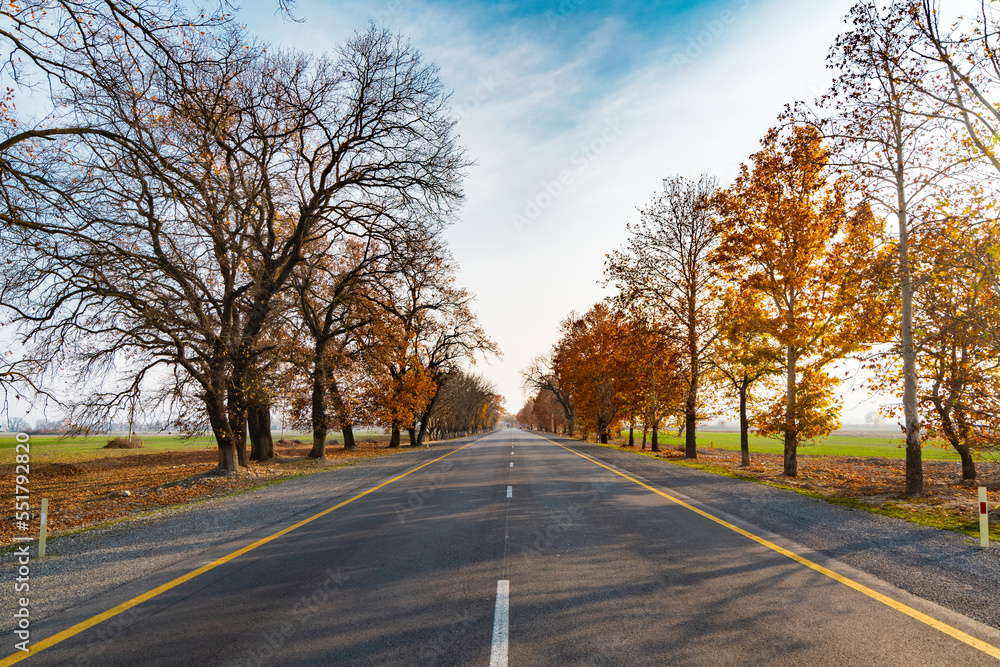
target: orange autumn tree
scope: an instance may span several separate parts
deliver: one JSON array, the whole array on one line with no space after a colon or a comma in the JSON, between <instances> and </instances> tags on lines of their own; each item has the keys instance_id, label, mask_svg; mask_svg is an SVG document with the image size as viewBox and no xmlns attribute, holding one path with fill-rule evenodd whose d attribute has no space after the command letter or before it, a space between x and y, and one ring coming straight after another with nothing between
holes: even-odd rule
<instances>
[{"instance_id":1,"label":"orange autumn tree","mask_svg":"<svg viewBox=\"0 0 1000 667\"><path fill-rule=\"evenodd\" d=\"M373 318L373 326L379 329L372 338L373 376L378 377L388 374L388 388L379 380L372 389L384 399L381 422L391 429L391 446L398 445L400 428L407 428L411 445L423 444L439 389L448 375L457 371L463 362L475 363L477 354L500 356L499 348L483 331L474 312L472 295L456 284L457 266L440 237L434 233L413 236L397 243L396 253L399 258L393 265L394 269L373 282L364 295L379 314Z\"/></svg>"},{"instance_id":2,"label":"orange autumn tree","mask_svg":"<svg viewBox=\"0 0 1000 667\"><path fill-rule=\"evenodd\" d=\"M766 333L764 309L760 295L752 292L739 294L731 284L721 297L717 318L718 337L714 341L712 369L728 392L737 398L740 426L741 466L750 466L748 409L755 403L754 389L761 384L771 384L770 380L781 372L782 351L772 336Z\"/></svg>"},{"instance_id":3,"label":"orange autumn tree","mask_svg":"<svg viewBox=\"0 0 1000 667\"><path fill-rule=\"evenodd\" d=\"M406 328L404 323L388 314L383 313L376 317L365 331L367 339L363 345L366 372L364 379L367 410L366 420L380 425L390 430L389 448L399 447L402 428L414 422L429 402L436 388L431 372L422 365L416 351L417 342L413 331Z\"/></svg>"},{"instance_id":4,"label":"orange autumn tree","mask_svg":"<svg viewBox=\"0 0 1000 667\"><path fill-rule=\"evenodd\" d=\"M914 333L920 347L916 362L918 404L928 437L941 439L956 450L961 459L963 480L975 480L977 476L974 455L977 451L996 450L1000 441L1000 351L996 334L1000 329L1000 307L993 280L1000 269L1000 245L993 225L970 226L967 220L951 218L923 230L919 237L921 253L914 266L920 287L915 294ZM888 393L897 386L903 370L894 351L876 359L874 390ZM899 410L894 406L891 411L894 416Z\"/></svg>"},{"instance_id":5,"label":"orange autumn tree","mask_svg":"<svg viewBox=\"0 0 1000 667\"><path fill-rule=\"evenodd\" d=\"M623 378L621 372L621 359L617 352L618 345L625 333L621 316L604 303L597 303L580 319L569 319L563 323L564 334L553 355L553 369L560 379L560 384L572 393L577 418L586 429L596 431L602 443L607 443L610 430L620 417L624 405Z\"/></svg>"},{"instance_id":6,"label":"orange autumn tree","mask_svg":"<svg viewBox=\"0 0 1000 667\"><path fill-rule=\"evenodd\" d=\"M623 321L624 333L616 346L618 385L623 404L623 415L629 418L629 447L634 445L634 417L641 418L644 432L651 430L651 451L659 451L659 430L666 417L683 412L688 393L688 374L684 362L686 350L666 328L639 315L633 314Z\"/></svg>"},{"instance_id":7,"label":"orange autumn tree","mask_svg":"<svg viewBox=\"0 0 1000 667\"><path fill-rule=\"evenodd\" d=\"M772 128L765 137L762 150L752 156L752 168L743 164L734 183L714 197L722 239L712 261L731 278L739 291L759 295L766 309L762 325L784 349L785 390L781 423L763 427L784 437L784 475L797 476L797 445L802 437L814 437L838 426L823 401L832 381L824 376L822 368L885 337L885 323L888 316L886 248L879 249L884 224L863 206L851 211L846 198L848 184L843 178L830 182L825 175L829 154L817 129L800 125L784 133ZM800 392L821 411L815 415L802 411L808 404L798 399Z\"/></svg>"}]
</instances>

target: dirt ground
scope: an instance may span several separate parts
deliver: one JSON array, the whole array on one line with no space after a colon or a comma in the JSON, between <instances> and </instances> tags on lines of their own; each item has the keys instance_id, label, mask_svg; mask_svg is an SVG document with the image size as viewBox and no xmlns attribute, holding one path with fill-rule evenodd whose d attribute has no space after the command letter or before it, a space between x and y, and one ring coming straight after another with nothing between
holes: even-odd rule
<instances>
[{"instance_id":1,"label":"dirt ground","mask_svg":"<svg viewBox=\"0 0 1000 667\"><path fill-rule=\"evenodd\" d=\"M298 441L277 441L275 445L277 459L263 464L253 463L242 474L226 477L204 476L217 465L217 451L213 449L142 453L69 463L44 463L31 465L30 481L32 518L28 534L17 529L14 512L13 483L3 485L3 507L11 510L0 524L0 548L11 545L14 535L38 535L39 518L37 514L41 498L49 498L48 535L52 536L107 522L143 514L166 507L228 495L283 479L362 459L392 454L386 443L359 442L356 451L348 452L337 446L327 449L327 459L322 461L306 458L311 445ZM14 465L0 466L0 476L9 479L14 475Z\"/></svg>"}]
</instances>

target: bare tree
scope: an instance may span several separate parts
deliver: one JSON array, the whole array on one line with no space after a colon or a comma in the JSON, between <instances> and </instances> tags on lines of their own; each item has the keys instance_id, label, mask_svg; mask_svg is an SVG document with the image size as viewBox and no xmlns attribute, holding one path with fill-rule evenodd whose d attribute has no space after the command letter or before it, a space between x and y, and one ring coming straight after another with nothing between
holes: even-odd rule
<instances>
[{"instance_id":1,"label":"bare tree","mask_svg":"<svg viewBox=\"0 0 1000 667\"><path fill-rule=\"evenodd\" d=\"M925 94L930 82L926 62L913 53L919 35L912 27L912 15L919 3L913 2L895 3L884 9L867 0L854 5L848 16L853 28L839 36L827 59L837 74L829 94L817 101L819 119L800 103L796 117L817 122L831 145L831 167L847 172L863 189L874 209L894 217L898 228L899 341L893 353L901 356L903 364L903 412L906 435L906 482L908 494L922 494L923 480L916 369L919 341L914 340L913 313L914 293L919 287L912 277L912 240L922 221L937 215L936 206L947 196L946 189L951 178L968 159L945 150L950 137L942 114L946 105Z\"/></svg>"},{"instance_id":2,"label":"bare tree","mask_svg":"<svg viewBox=\"0 0 1000 667\"><path fill-rule=\"evenodd\" d=\"M281 54L269 56L236 33L176 47L187 56L170 68L132 68L109 57L101 72L101 85L72 90L67 102L79 113L115 130L115 142L91 135L61 148L63 163L84 165L68 174L80 183L68 209L19 230L18 245L40 259L30 281L19 286L8 283L6 303L25 321L36 323L27 333L50 343L76 337L91 373L108 369L124 351L143 362L134 372L143 373L160 364L178 366L198 384L205 415L219 443L219 470L232 471L246 462L245 441L248 393L262 336L272 323L274 302L316 240L335 233L367 234L401 232L407 221L385 213L403 209L444 216L461 197L460 180L466 160L454 141L453 125L435 68L423 63L421 55L394 35L374 27L350 40L334 58ZM31 302L45 304L44 312L31 312ZM73 282L58 279L68 269Z\"/></svg>"},{"instance_id":3,"label":"bare tree","mask_svg":"<svg viewBox=\"0 0 1000 667\"><path fill-rule=\"evenodd\" d=\"M696 433L698 394L702 377L702 366L715 338L714 317L715 302L710 289L712 280L707 258L718 244L718 233L713 224L713 214L705 204L718 187L714 178L703 175L697 182L678 176L664 180L664 193L642 211L639 223L629 225L629 237L625 249L609 254L606 271L609 280L620 292L623 303L648 313L657 324L666 326L686 350L687 394L685 404L685 455L689 458L697 458Z\"/></svg>"},{"instance_id":4,"label":"bare tree","mask_svg":"<svg viewBox=\"0 0 1000 667\"><path fill-rule=\"evenodd\" d=\"M495 387L480 376L469 374L459 369L455 369L443 376L440 381L437 399L433 407L426 416L429 430L442 437L452 434L462 434L479 432L495 427L504 414L502 400L497 393Z\"/></svg>"},{"instance_id":5,"label":"bare tree","mask_svg":"<svg viewBox=\"0 0 1000 667\"><path fill-rule=\"evenodd\" d=\"M548 393L557 401L563 412L565 421L567 425L567 435L573 438L575 425L575 414L570 391L562 386L552 364L551 356L540 355L534 358L526 369L521 371L522 379L522 390L531 394Z\"/></svg>"}]
</instances>

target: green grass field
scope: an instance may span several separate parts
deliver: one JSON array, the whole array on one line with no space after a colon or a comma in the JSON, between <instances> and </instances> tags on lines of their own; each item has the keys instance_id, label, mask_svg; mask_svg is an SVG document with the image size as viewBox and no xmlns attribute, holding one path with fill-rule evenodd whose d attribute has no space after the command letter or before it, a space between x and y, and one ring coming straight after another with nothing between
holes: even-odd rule
<instances>
[{"instance_id":1,"label":"green grass field","mask_svg":"<svg viewBox=\"0 0 1000 667\"><path fill-rule=\"evenodd\" d=\"M209 435L184 438L177 435L140 435L144 447L137 449L103 449L112 436L107 435L74 437L35 435L29 439L33 462L61 462L110 456L127 456L141 453L209 449L216 447L215 437ZM16 440L14 436L0 437L0 464L14 463ZM379 431L360 431L356 433L357 440L388 440L388 436ZM285 440L298 440L304 443L311 443L311 435L295 432L284 432ZM342 437L338 434L328 434L327 445L331 447L342 445ZM281 433L272 433L275 442L281 437Z\"/></svg>"},{"instance_id":2,"label":"green grass field","mask_svg":"<svg viewBox=\"0 0 1000 667\"><path fill-rule=\"evenodd\" d=\"M809 455L905 458L902 437L869 437L842 435L833 435L826 438L799 445L798 453ZM699 431L696 438L699 448L713 448L738 451L740 447L740 434L736 432L719 432ZM749 438L749 448L752 453L782 454L785 449L781 441L751 434ZM951 449L945 449L933 443L927 443L923 448L923 457L927 459L944 460L959 460L958 454ZM661 434L660 445L684 445L683 439L670 436L665 437ZM636 438L637 445L641 447L641 431ZM627 430L623 434L627 441Z\"/></svg>"}]
</instances>

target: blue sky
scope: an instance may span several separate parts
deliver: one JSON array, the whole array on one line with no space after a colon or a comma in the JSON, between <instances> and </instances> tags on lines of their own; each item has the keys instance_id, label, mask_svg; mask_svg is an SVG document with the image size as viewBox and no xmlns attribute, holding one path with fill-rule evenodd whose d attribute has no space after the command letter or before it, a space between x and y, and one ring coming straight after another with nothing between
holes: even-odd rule
<instances>
[{"instance_id":1,"label":"blue sky","mask_svg":"<svg viewBox=\"0 0 1000 667\"><path fill-rule=\"evenodd\" d=\"M584 311L606 294L600 285L605 254L623 244L626 224L637 218L636 209L652 199L665 176L711 173L726 185L788 101L814 98L826 86L825 53L843 24L850 1L803 2L799 0L717 0L698 2L478 2L463 0L299 1L295 12L305 23L289 23L275 16L276 0L245 3L237 16L265 41L302 50L327 50L373 19L404 34L437 65L459 115L461 139L478 164L470 172L466 187L467 201L459 220L446 234L461 268L461 282L477 295L481 321L506 354L502 361L475 367L496 383L513 411L522 405L519 370L558 340L558 322L572 310ZM846 399L846 421L861 421L871 406L860 392Z\"/></svg>"}]
</instances>

